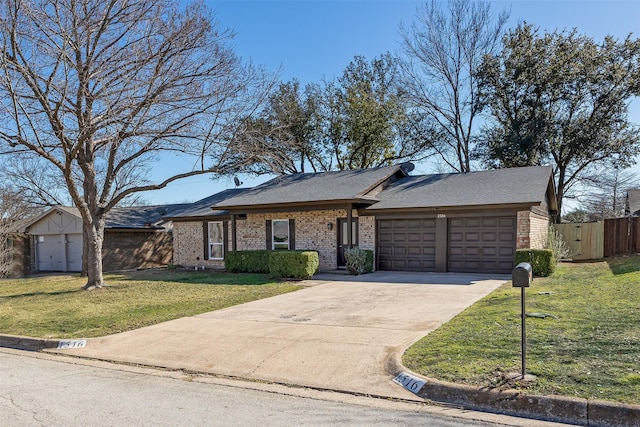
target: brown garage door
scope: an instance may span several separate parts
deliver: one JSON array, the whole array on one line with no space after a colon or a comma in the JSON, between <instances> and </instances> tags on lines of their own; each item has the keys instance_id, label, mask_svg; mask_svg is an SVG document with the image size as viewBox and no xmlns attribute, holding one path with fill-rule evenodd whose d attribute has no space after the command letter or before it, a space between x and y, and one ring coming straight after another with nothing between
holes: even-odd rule
<instances>
[{"instance_id":1,"label":"brown garage door","mask_svg":"<svg viewBox=\"0 0 640 427\"><path fill-rule=\"evenodd\" d=\"M378 220L378 242L379 268L383 270L418 271L435 271L435 219L391 219L387 220Z\"/></svg>"},{"instance_id":2,"label":"brown garage door","mask_svg":"<svg viewBox=\"0 0 640 427\"><path fill-rule=\"evenodd\" d=\"M512 216L501 217L453 218L449 219L448 266L448 271L460 272L511 273L513 265L516 241L516 217Z\"/></svg>"}]
</instances>

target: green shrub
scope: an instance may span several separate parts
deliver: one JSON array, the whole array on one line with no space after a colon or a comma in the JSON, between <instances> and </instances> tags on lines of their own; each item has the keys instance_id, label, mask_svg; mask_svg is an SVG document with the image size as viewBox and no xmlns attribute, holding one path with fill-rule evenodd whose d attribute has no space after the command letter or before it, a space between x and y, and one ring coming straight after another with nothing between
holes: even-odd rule
<instances>
[{"instance_id":1,"label":"green shrub","mask_svg":"<svg viewBox=\"0 0 640 427\"><path fill-rule=\"evenodd\" d=\"M355 275L367 273L372 273L374 266L374 262L373 251L369 250L365 250L358 248L352 248L350 249L345 249L344 253L346 262L346 267L349 273Z\"/></svg>"},{"instance_id":2,"label":"green shrub","mask_svg":"<svg viewBox=\"0 0 640 427\"><path fill-rule=\"evenodd\" d=\"M248 250L246 251L232 251L227 253L225 257L225 267L227 271L235 273L269 273L269 257L271 251L263 250Z\"/></svg>"},{"instance_id":3,"label":"green shrub","mask_svg":"<svg viewBox=\"0 0 640 427\"><path fill-rule=\"evenodd\" d=\"M516 265L522 262L526 262L530 264L534 275L539 276L550 276L555 271L556 263L553 251L550 249L517 249L515 257L515 263Z\"/></svg>"},{"instance_id":4,"label":"green shrub","mask_svg":"<svg viewBox=\"0 0 640 427\"><path fill-rule=\"evenodd\" d=\"M269 271L272 277L277 278L286 278L309 279L318 271L319 263L319 257L317 252L313 251L271 251L269 261Z\"/></svg>"}]
</instances>

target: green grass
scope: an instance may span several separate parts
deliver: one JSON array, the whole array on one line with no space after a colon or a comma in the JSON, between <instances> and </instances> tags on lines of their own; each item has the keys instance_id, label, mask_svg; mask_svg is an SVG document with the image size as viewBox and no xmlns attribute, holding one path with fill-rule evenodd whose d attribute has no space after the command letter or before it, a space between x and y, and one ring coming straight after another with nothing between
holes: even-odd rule
<instances>
[{"instance_id":1,"label":"green grass","mask_svg":"<svg viewBox=\"0 0 640 427\"><path fill-rule=\"evenodd\" d=\"M527 317L527 373L537 375L537 381L530 384L515 384L532 394L556 394L640 404L640 256L611 258L605 262L560 264L554 275L548 278L535 278L531 287L526 290L526 313L551 314L545 318ZM403 365L422 375L447 381L492 387L503 385L504 372L521 372L521 358L520 289L512 287L509 282L412 346L403 356Z\"/></svg>"},{"instance_id":2,"label":"green grass","mask_svg":"<svg viewBox=\"0 0 640 427\"><path fill-rule=\"evenodd\" d=\"M45 338L86 338L102 336L134 329L182 317L194 315L280 294L296 290L301 287L291 283L273 281L267 275L253 274L213 274L201 272L162 269L105 275L106 287L88 292L81 289L87 280L76 276L52 276L0 281L0 333Z\"/></svg>"}]
</instances>

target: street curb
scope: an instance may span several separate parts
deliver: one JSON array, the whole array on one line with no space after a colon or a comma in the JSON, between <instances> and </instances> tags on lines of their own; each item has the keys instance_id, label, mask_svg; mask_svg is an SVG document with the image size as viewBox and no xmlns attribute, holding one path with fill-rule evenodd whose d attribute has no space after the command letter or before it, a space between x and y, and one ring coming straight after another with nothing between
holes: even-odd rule
<instances>
[{"instance_id":1,"label":"street curb","mask_svg":"<svg viewBox=\"0 0 640 427\"><path fill-rule=\"evenodd\" d=\"M417 394L425 399L437 402L459 405L466 409L482 411L547 421L567 423L592 427L636 427L640 425L640 406L604 401L549 395L551 396L530 395L518 390L497 390L444 382L415 375L427 382Z\"/></svg>"},{"instance_id":2,"label":"street curb","mask_svg":"<svg viewBox=\"0 0 640 427\"><path fill-rule=\"evenodd\" d=\"M18 350L31 351L37 352L45 349L56 348L58 347L61 340L57 339L44 339L20 336L8 335L0 335L0 347L10 348Z\"/></svg>"},{"instance_id":3,"label":"street curb","mask_svg":"<svg viewBox=\"0 0 640 427\"><path fill-rule=\"evenodd\" d=\"M398 374L406 372L425 381L425 384L416 395L426 400L461 406L466 409L546 421L559 422L592 427L636 427L640 425L640 405L632 405L613 402L556 396L529 395L518 390L498 390L445 382L421 376L408 370L397 359L388 361L386 372ZM22 336L0 335L0 347L37 352L44 350L57 348L62 340L56 339L42 339Z\"/></svg>"}]
</instances>

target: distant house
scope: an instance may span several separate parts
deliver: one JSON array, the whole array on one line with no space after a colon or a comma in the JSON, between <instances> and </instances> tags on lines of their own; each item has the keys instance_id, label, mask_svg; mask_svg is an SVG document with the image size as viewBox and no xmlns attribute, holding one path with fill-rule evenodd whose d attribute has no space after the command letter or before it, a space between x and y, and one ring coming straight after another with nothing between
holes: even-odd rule
<instances>
[{"instance_id":1,"label":"distant house","mask_svg":"<svg viewBox=\"0 0 640 427\"><path fill-rule=\"evenodd\" d=\"M356 246L374 251L377 269L414 271L508 273L512 267L516 248L542 247L545 243L550 219L558 212L551 167L531 167L462 173L412 176L413 164L402 164L383 168L286 175L278 177L254 188L229 190L216 194L166 218L173 221L174 263L185 266L223 267L227 251L261 249L306 249L319 251L321 270L331 270L344 266L344 248Z\"/></svg>"},{"instance_id":2,"label":"distant house","mask_svg":"<svg viewBox=\"0 0 640 427\"><path fill-rule=\"evenodd\" d=\"M631 216L635 217L640 216L640 189L631 189L627 191L625 203L625 216Z\"/></svg>"},{"instance_id":3,"label":"distant house","mask_svg":"<svg viewBox=\"0 0 640 427\"><path fill-rule=\"evenodd\" d=\"M107 215L103 251L103 270L108 271L165 266L171 262L173 251L171 235L171 222L164 219L165 216L182 209L187 205L178 204L173 205L115 208ZM72 207L56 206L23 223L18 231L27 236L25 271L30 272L58 271L67 272L82 271L82 219L77 209Z\"/></svg>"}]
</instances>

